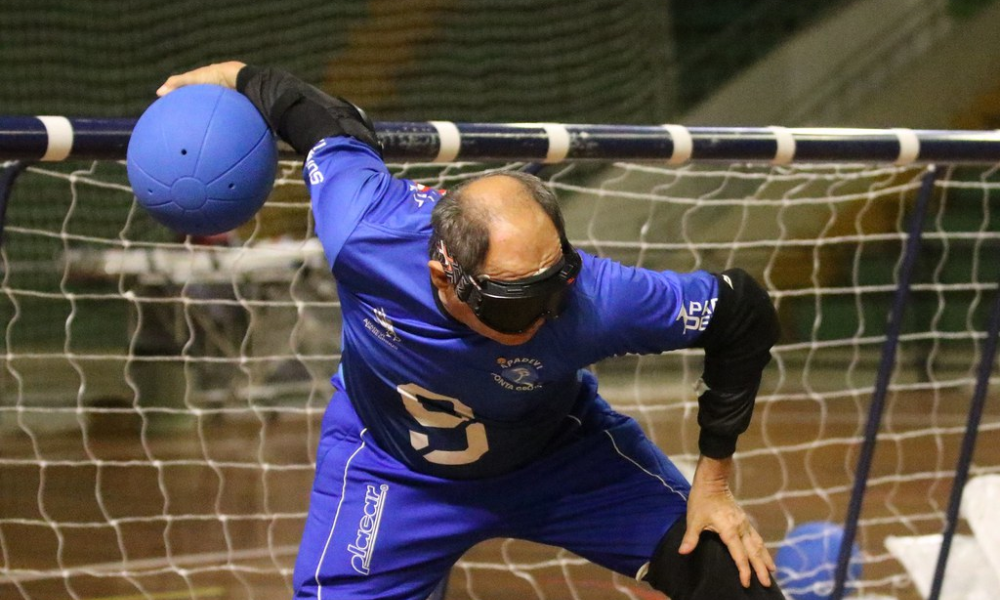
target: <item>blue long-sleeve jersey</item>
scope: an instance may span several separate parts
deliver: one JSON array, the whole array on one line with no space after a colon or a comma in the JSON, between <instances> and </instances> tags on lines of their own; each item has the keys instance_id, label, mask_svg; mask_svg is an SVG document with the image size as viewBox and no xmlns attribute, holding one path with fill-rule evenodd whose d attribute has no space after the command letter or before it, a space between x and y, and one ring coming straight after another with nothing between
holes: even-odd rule
<instances>
[{"instance_id":1,"label":"blue long-sleeve jersey","mask_svg":"<svg viewBox=\"0 0 1000 600\"><path fill-rule=\"evenodd\" d=\"M577 423L572 412L596 399L596 383L585 367L610 356L631 353L656 353L691 346L708 324L718 297L717 278L706 272L682 274L634 268L581 252L583 267L569 294L567 307L560 318L546 322L530 341L520 346L504 346L476 333L444 312L436 300L427 262L432 210L442 192L392 177L375 150L346 136L323 139L310 152L303 172L311 193L317 232L337 283L343 314L342 361L333 385L345 392L376 444L414 470L442 477L473 478L507 473L560 444Z\"/></svg>"}]
</instances>

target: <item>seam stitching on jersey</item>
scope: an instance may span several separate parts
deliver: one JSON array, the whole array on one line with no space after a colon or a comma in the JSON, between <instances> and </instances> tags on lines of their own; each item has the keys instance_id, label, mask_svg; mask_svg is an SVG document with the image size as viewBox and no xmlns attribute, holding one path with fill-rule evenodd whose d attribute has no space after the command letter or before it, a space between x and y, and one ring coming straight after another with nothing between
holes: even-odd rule
<instances>
[{"instance_id":1,"label":"seam stitching on jersey","mask_svg":"<svg viewBox=\"0 0 1000 600\"><path fill-rule=\"evenodd\" d=\"M675 489L670 485L660 476L651 472L648 470L635 460L623 453L619 448L613 436L609 430L603 430L610 440L616 452L622 457L633 464L642 471L648 475L660 481L662 485L672 492L676 494L687 501L687 496Z\"/></svg>"}]
</instances>

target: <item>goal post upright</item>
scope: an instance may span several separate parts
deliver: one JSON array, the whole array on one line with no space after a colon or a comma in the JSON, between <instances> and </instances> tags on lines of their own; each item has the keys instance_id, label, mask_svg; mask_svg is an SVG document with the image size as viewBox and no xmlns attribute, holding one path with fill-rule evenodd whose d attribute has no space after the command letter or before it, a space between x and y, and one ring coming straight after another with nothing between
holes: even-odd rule
<instances>
[{"instance_id":1,"label":"goal post upright","mask_svg":"<svg viewBox=\"0 0 1000 600\"><path fill-rule=\"evenodd\" d=\"M845 521L843 541L839 551L831 599L840 600L843 596L857 528L857 521L860 517L878 435L883 417L885 402L895 364L904 313L909 295L917 256L920 251L922 235L937 173L936 169L930 168L923 176L911 220L899 275L898 287L895 292L891 309L887 317L887 333L882 352L862 445L857 462L856 475Z\"/></svg>"},{"instance_id":2,"label":"goal post upright","mask_svg":"<svg viewBox=\"0 0 1000 600\"><path fill-rule=\"evenodd\" d=\"M993 298L982 356L977 368L977 375L975 388L970 405L967 422L956 466L956 477L951 489L942 536L942 543L937 559L928 600L939 600L943 587L949 555L959 519L964 491L973 458L980 426L987 397L987 392L996 357L998 338L1000 334L1000 285L998 285Z\"/></svg>"}]
</instances>

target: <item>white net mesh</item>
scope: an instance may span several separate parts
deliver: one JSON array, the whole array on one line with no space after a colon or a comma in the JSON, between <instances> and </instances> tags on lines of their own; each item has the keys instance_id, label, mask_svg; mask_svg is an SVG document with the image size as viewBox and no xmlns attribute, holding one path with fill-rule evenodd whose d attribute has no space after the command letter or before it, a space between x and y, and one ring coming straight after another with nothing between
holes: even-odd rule
<instances>
[{"instance_id":1,"label":"white net mesh","mask_svg":"<svg viewBox=\"0 0 1000 600\"><path fill-rule=\"evenodd\" d=\"M32 167L17 182L8 212L0 289L0 596L16 598L269 598L289 595L291 571L307 505L320 417L332 391L328 382L339 357L339 308L332 280L311 230L308 202L295 164L284 164L276 190L259 217L224 240L176 239L135 206L119 162ZM906 236L905 230L924 169L878 166L757 167L737 165L667 169L645 164L606 163L548 167L542 172L564 203L571 242L584 249L648 268L681 270L744 267L766 285L778 309L784 332L761 388L754 422L739 444L734 490L772 549L799 523L844 520ZM992 170L942 169L935 190L859 530L864 563L862 591L918 598L904 567L883 548L885 537L940 533L984 333L984 314L997 282L998 179ZM448 598L655 598L645 585L606 572L560 550L508 539L484 544L465 555L452 574ZM697 459L695 383L700 373L700 352L677 352L659 356L627 356L595 366L605 395L617 408L633 416L682 468ZM410 165L394 166L398 175L447 188L471 173L515 165ZM1000 473L1000 449L985 440L976 453L972 474ZM983 441L1000 430L1000 410L991 397L982 426Z\"/></svg>"}]
</instances>

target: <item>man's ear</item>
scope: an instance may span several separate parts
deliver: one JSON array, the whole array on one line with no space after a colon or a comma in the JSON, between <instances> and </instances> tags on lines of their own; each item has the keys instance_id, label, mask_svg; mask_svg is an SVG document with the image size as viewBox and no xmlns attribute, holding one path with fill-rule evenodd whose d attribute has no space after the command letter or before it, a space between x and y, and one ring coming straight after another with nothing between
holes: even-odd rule
<instances>
[{"instance_id":1,"label":"man's ear","mask_svg":"<svg viewBox=\"0 0 1000 600\"><path fill-rule=\"evenodd\" d=\"M450 287L450 283L443 266L440 261L431 259L433 260L428 261L428 266L430 270L432 283L436 289L442 292L446 292Z\"/></svg>"}]
</instances>

